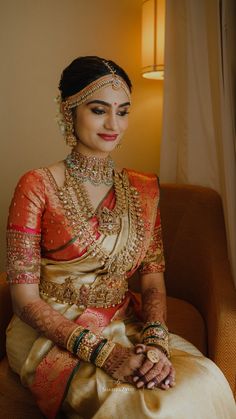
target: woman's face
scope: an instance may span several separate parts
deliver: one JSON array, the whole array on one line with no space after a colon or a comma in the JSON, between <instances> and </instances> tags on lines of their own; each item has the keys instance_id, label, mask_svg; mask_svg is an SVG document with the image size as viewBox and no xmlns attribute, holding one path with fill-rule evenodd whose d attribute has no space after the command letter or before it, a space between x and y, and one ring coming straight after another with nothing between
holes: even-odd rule
<instances>
[{"instance_id":1,"label":"woman's face","mask_svg":"<svg viewBox=\"0 0 236 419\"><path fill-rule=\"evenodd\" d=\"M96 92L85 102L76 108L74 127L76 135L78 139L78 143L75 149L80 152L86 155L94 155L98 157L105 157L117 146L128 126L128 113L130 105L129 99L123 89L115 90L110 86L108 86Z\"/></svg>"}]
</instances>

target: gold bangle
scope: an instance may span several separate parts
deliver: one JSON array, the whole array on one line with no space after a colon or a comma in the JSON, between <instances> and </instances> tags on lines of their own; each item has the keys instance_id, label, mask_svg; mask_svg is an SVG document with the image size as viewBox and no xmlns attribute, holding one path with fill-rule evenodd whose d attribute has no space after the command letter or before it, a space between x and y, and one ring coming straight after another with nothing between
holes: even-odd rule
<instances>
[{"instance_id":1,"label":"gold bangle","mask_svg":"<svg viewBox=\"0 0 236 419\"><path fill-rule=\"evenodd\" d=\"M96 366L101 368L104 364L106 360L114 348L115 347L115 343L111 341L108 341L103 347L99 353L95 360L95 364Z\"/></svg>"},{"instance_id":2,"label":"gold bangle","mask_svg":"<svg viewBox=\"0 0 236 419\"><path fill-rule=\"evenodd\" d=\"M149 336L155 336L159 338L160 339L164 339L168 338L168 331L164 330L166 329L158 328L160 329L149 327L143 334L143 338L145 338Z\"/></svg>"},{"instance_id":3,"label":"gold bangle","mask_svg":"<svg viewBox=\"0 0 236 419\"><path fill-rule=\"evenodd\" d=\"M67 341L66 347L68 351L73 353L73 348L75 341L77 337L81 332L84 328L85 327L79 326L75 328L72 332Z\"/></svg>"},{"instance_id":4,"label":"gold bangle","mask_svg":"<svg viewBox=\"0 0 236 419\"><path fill-rule=\"evenodd\" d=\"M144 330L151 326L154 327L158 327L162 328L166 330L168 330L168 329L165 323L163 323L159 321L149 321L145 323L143 327Z\"/></svg>"},{"instance_id":5,"label":"gold bangle","mask_svg":"<svg viewBox=\"0 0 236 419\"><path fill-rule=\"evenodd\" d=\"M83 360L88 362L90 361L90 357L94 347L95 346L97 345L100 339L97 335L90 331L83 337L83 338L77 352L77 356Z\"/></svg>"}]
</instances>

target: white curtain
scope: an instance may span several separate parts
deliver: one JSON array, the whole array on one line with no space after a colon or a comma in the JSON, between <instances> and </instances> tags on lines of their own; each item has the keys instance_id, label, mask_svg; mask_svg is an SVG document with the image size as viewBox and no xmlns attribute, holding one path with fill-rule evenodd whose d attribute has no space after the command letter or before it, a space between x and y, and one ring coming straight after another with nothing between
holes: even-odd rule
<instances>
[{"instance_id":1,"label":"white curtain","mask_svg":"<svg viewBox=\"0 0 236 419\"><path fill-rule=\"evenodd\" d=\"M161 182L184 183L201 185L210 187L218 191L222 198L224 210L228 244L228 251L234 278L236 285L236 133L235 129L236 101L236 51L236 4L235 0L167 0L165 64L163 131L160 171Z\"/></svg>"}]
</instances>

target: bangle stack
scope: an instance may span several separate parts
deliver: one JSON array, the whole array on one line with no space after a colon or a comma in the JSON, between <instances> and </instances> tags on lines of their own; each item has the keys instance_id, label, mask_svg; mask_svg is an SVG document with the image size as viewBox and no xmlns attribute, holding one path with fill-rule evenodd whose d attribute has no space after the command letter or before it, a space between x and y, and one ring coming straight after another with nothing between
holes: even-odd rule
<instances>
[{"instance_id":1,"label":"bangle stack","mask_svg":"<svg viewBox=\"0 0 236 419\"><path fill-rule=\"evenodd\" d=\"M71 352L82 360L88 362L90 362L97 366L101 368L110 354L116 344L106 339L102 339L98 336L89 330L79 326L73 331L68 340L67 345L67 350Z\"/></svg>"},{"instance_id":2,"label":"bangle stack","mask_svg":"<svg viewBox=\"0 0 236 419\"><path fill-rule=\"evenodd\" d=\"M142 331L142 343L149 346L153 346L158 348L163 351L168 358L170 358L169 343L169 334L168 329L165 325L158 321L156 322L149 322L145 323L145 324Z\"/></svg>"}]
</instances>

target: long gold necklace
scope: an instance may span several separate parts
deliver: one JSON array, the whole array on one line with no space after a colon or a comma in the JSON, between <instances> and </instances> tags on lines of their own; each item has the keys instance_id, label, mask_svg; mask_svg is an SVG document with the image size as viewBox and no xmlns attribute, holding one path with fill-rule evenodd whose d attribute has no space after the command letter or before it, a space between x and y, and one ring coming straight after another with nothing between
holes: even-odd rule
<instances>
[{"instance_id":1,"label":"long gold necklace","mask_svg":"<svg viewBox=\"0 0 236 419\"><path fill-rule=\"evenodd\" d=\"M140 199L139 194L135 187L130 185L127 173L124 171L118 174L125 192L128 207L129 229L128 237L121 249L112 256L103 248L101 244L97 242L96 232L89 222L81 206L78 202L77 194L74 188L73 184L67 183L63 187L58 188L50 171L47 169L47 173L50 178L56 193L65 211L65 215L71 226L75 235L80 239L81 248L87 248L91 255L97 258L103 265L107 272L109 278L113 275L117 276L117 280L135 265L142 250L144 243L145 232Z\"/></svg>"},{"instance_id":2,"label":"long gold necklace","mask_svg":"<svg viewBox=\"0 0 236 419\"><path fill-rule=\"evenodd\" d=\"M106 207L101 205L95 210L94 209L87 192L83 184L77 182L75 178L70 175L66 169L66 184L72 186L76 193L79 205L82 209L88 220L94 216L98 217L99 224L98 228L100 232L106 235L116 234L119 233L121 226L121 218L127 211L127 201L124 188L123 188L121 179L117 172L114 172L113 180L114 184L114 191L116 199L115 207L111 210Z\"/></svg>"}]
</instances>

